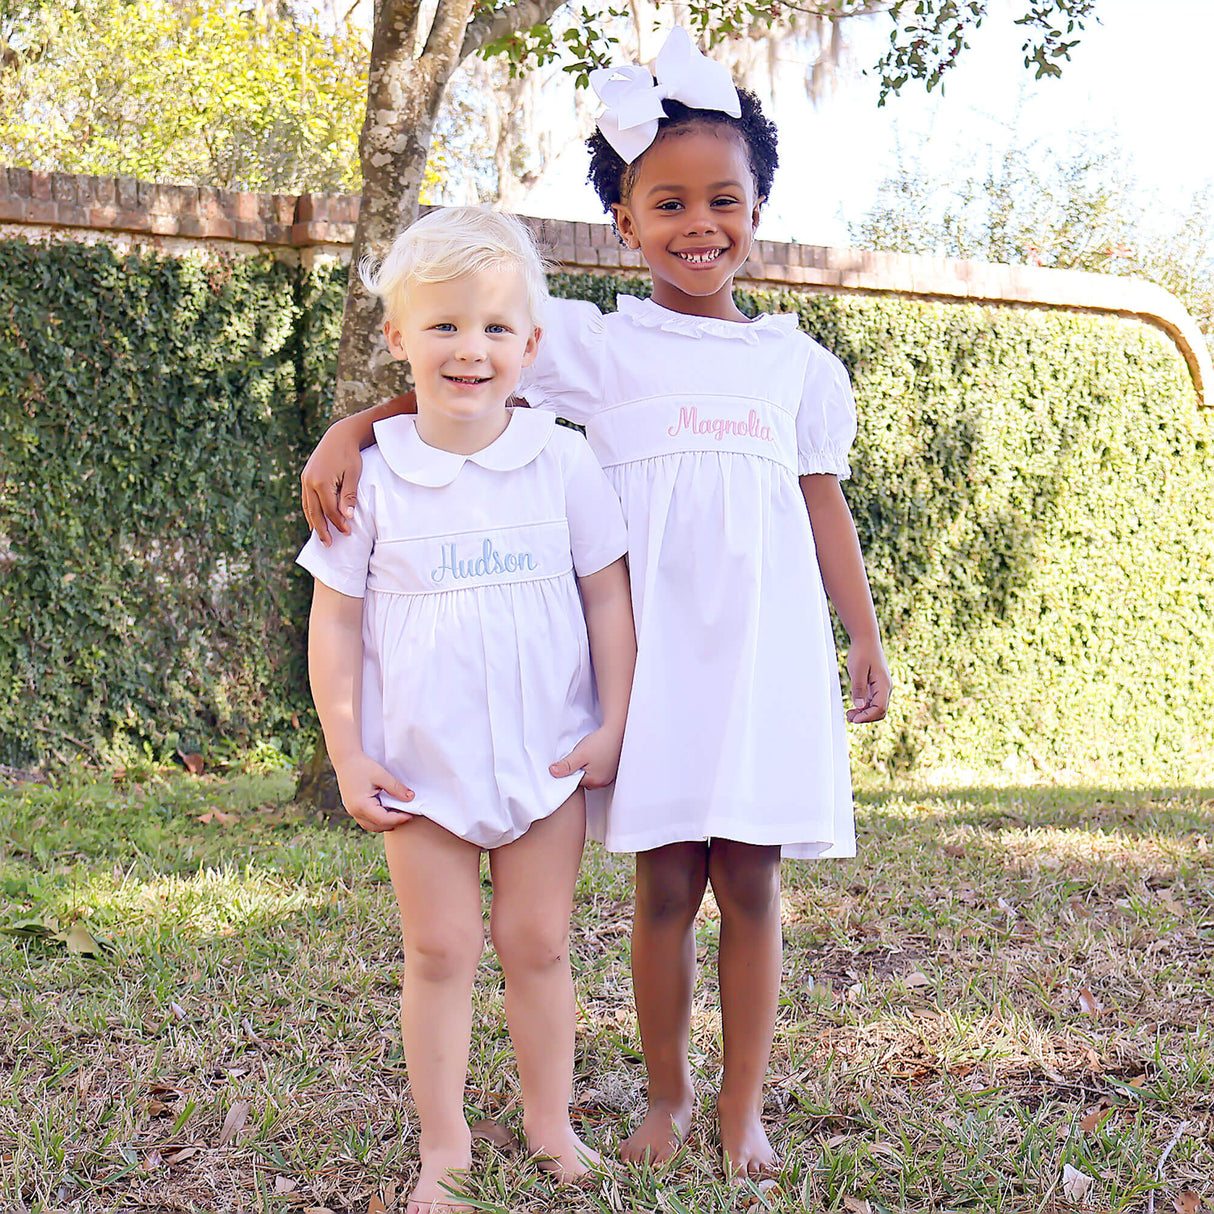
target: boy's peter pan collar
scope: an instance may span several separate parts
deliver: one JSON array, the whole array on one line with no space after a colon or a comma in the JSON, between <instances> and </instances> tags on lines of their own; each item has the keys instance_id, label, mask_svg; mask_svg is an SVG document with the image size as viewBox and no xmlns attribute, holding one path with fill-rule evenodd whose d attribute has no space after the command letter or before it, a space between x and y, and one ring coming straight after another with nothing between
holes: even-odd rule
<instances>
[{"instance_id":1,"label":"boy's peter pan collar","mask_svg":"<svg viewBox=\"0 0 1214 1214\"><path fill-rule=\"evenodd\" d=\"M414 415L399 415L376 422L373 427L376 442L387 465L395 474L416 485L427 487L442 487L451 483L468 460L491 471L507 471L521 468L537 457L547 444L555 426L555 415L524 408L512 409L507 426L500 436L483 449L466 455L433 447L425 443L417 434Z\"/></svg>"}]
</instances>

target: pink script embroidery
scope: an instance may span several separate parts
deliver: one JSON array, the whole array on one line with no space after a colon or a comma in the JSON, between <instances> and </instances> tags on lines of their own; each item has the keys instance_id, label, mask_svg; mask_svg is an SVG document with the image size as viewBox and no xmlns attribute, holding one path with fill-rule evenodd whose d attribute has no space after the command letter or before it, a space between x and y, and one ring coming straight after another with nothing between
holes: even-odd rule
<instances>
[{"instance_id":1,"label":"pink script embroidery","mask_svg":"<svg viewBox=\"0 0 1214 1214\"><path fill-rule=\"evenodd\" d=\"M668 434L673 437L684 431L698 434L711 435L718 443L727 435L758 438L765 441L774 441L770 427L762 424L759 416L752 408L745 421L718 417L699 419L697 406L680 407L678 422L668 428Z\"/></svg>"}]
</instances>

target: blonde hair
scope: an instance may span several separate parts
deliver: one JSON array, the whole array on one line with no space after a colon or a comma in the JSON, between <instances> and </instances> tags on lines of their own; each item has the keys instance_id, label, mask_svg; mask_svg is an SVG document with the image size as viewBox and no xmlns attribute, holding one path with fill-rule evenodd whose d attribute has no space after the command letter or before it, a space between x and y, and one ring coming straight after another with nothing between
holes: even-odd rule
<instances>
[{"instance_id":1,"label":"blonde hair","mask_svg":"<svg viewBox=\"0 0 1214 1214\"><path fill-rule=\"evenodd\" d=\"M406 305L409 284L416 282L434 283L505 266L514 266L523 278L532 323L540 326L548 294L544 263L529 229L514 216L477 207L453 207L433 210L399 234L382 260L367 255L359 262L359 275L366 289L382 301L388 319L396 319Z\"/></svg>"}]
</instances>

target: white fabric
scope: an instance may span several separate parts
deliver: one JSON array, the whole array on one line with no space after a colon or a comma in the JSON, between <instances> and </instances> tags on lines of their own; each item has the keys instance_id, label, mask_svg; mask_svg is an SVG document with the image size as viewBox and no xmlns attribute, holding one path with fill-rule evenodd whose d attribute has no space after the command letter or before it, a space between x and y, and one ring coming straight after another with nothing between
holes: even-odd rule
<instances>
[{"instance_id":1,"label":"white fabric","mask_svg":"<svg viewBox=\"0 0 1214 1214\"><path fill-rule=\"evenodd\" d=\"M552 301L536 363L524 371L518 392L532 404L581 423L621 500L626 524L639 653L625 741L604 840L613 851L645 850L669 843L718 837L759 844L782 844L785 856L853 855L855 846L851 788L839 672L829 614L798 474L850 475L846 456L856 431L855 405L846 371L835 357L798 330L792 315L765 315L748 324L675 314L647 300L621 296L616 313L604 316L589 302Z\"/></svg>"},{"instance_id":2,"label":"white fabric","mask_svg":"<svg viewBox=\"0 0 1214 1214\"><path fill-rule=\"evenodd\" d=\"M509 843L563 803L578 785L582 773L556 780L546 769L600 722L576 577L595 573L625 553L626 537L618 501L584 440L543 413L517 409L498 440L468 457L429 447L418 437L412 415L376 423L376 447L366 450L350 536L336 533L329 549L312 536L297 560L323 583L346 595L363 598L364 657L361 714L364 751L415 790L412 803L381 796L382 803L423 815L481 848Z\"/></svg>"},{"instance_id":3,"label":"white fabric","mask_svg":"<svg viewBox=\"0 0 1214 1214\"><path fill-rule=\"evenodd\" d=\"M644 67L632 64L596 69L590 73L588 80L605 107L596 121L600 131L625 162L630 164L652 144L665 111L662 104L663 99L676 100L691 108L723 112L740 118L741 110L737 89L726 66L705 57L694 45L685 28L674 27L657 56L653 75Z\"/></svg>"}]
</instances>

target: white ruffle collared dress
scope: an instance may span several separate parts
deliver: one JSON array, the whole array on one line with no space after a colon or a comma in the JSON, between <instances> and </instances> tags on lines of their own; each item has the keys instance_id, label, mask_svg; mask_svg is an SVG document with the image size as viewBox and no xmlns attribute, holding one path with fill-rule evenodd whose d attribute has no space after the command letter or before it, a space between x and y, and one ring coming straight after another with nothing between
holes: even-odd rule
<instances>
[{"instance_id":1,"label":"white ruffle collared dress","mask_svg":"<svg viewBox=\"0 0 1214 1214\"><path fill-rule=\"evenodd\" d=\"M798 475L817 473L849 476L847 453L856 432L856 409L847 373L838 359L797 329L794 315L762 315L749 324L676 314L650 301L621 295L613 315L582 301L552 301L535 363L523 373L518 392L531 404L581 424L623 507L639 654L624 744L604 839L610 850L641 851L676 842L717 838L780 846L785 857L855 855L853 808L839 671L829 613Z\"/></svg>"},{"instance_id":2,"label":"white ruffle collared dress","mask_svg":"<svg viewBox=\"0 0 1214 1214\"><path fill-rule=\"evenodd\" d=\"M413 416L392 417L375 425L376 446L365 452L356 510L348 537L336 532L328 549L312 536L297 560L319 580L342 594L362 598L364 655L361 714L364 751L416 792L406 804L384 793L382 803L425 816L481 848L509 843L569 799L582 775L554 779L547 767L600 725L584 618L576 578L601 570L626 552L626 537L618 501L584 439L546 414L513 409L503 434L485 449L466 456L429 447L417 434Z\"/></svg>"}]
</instances>

